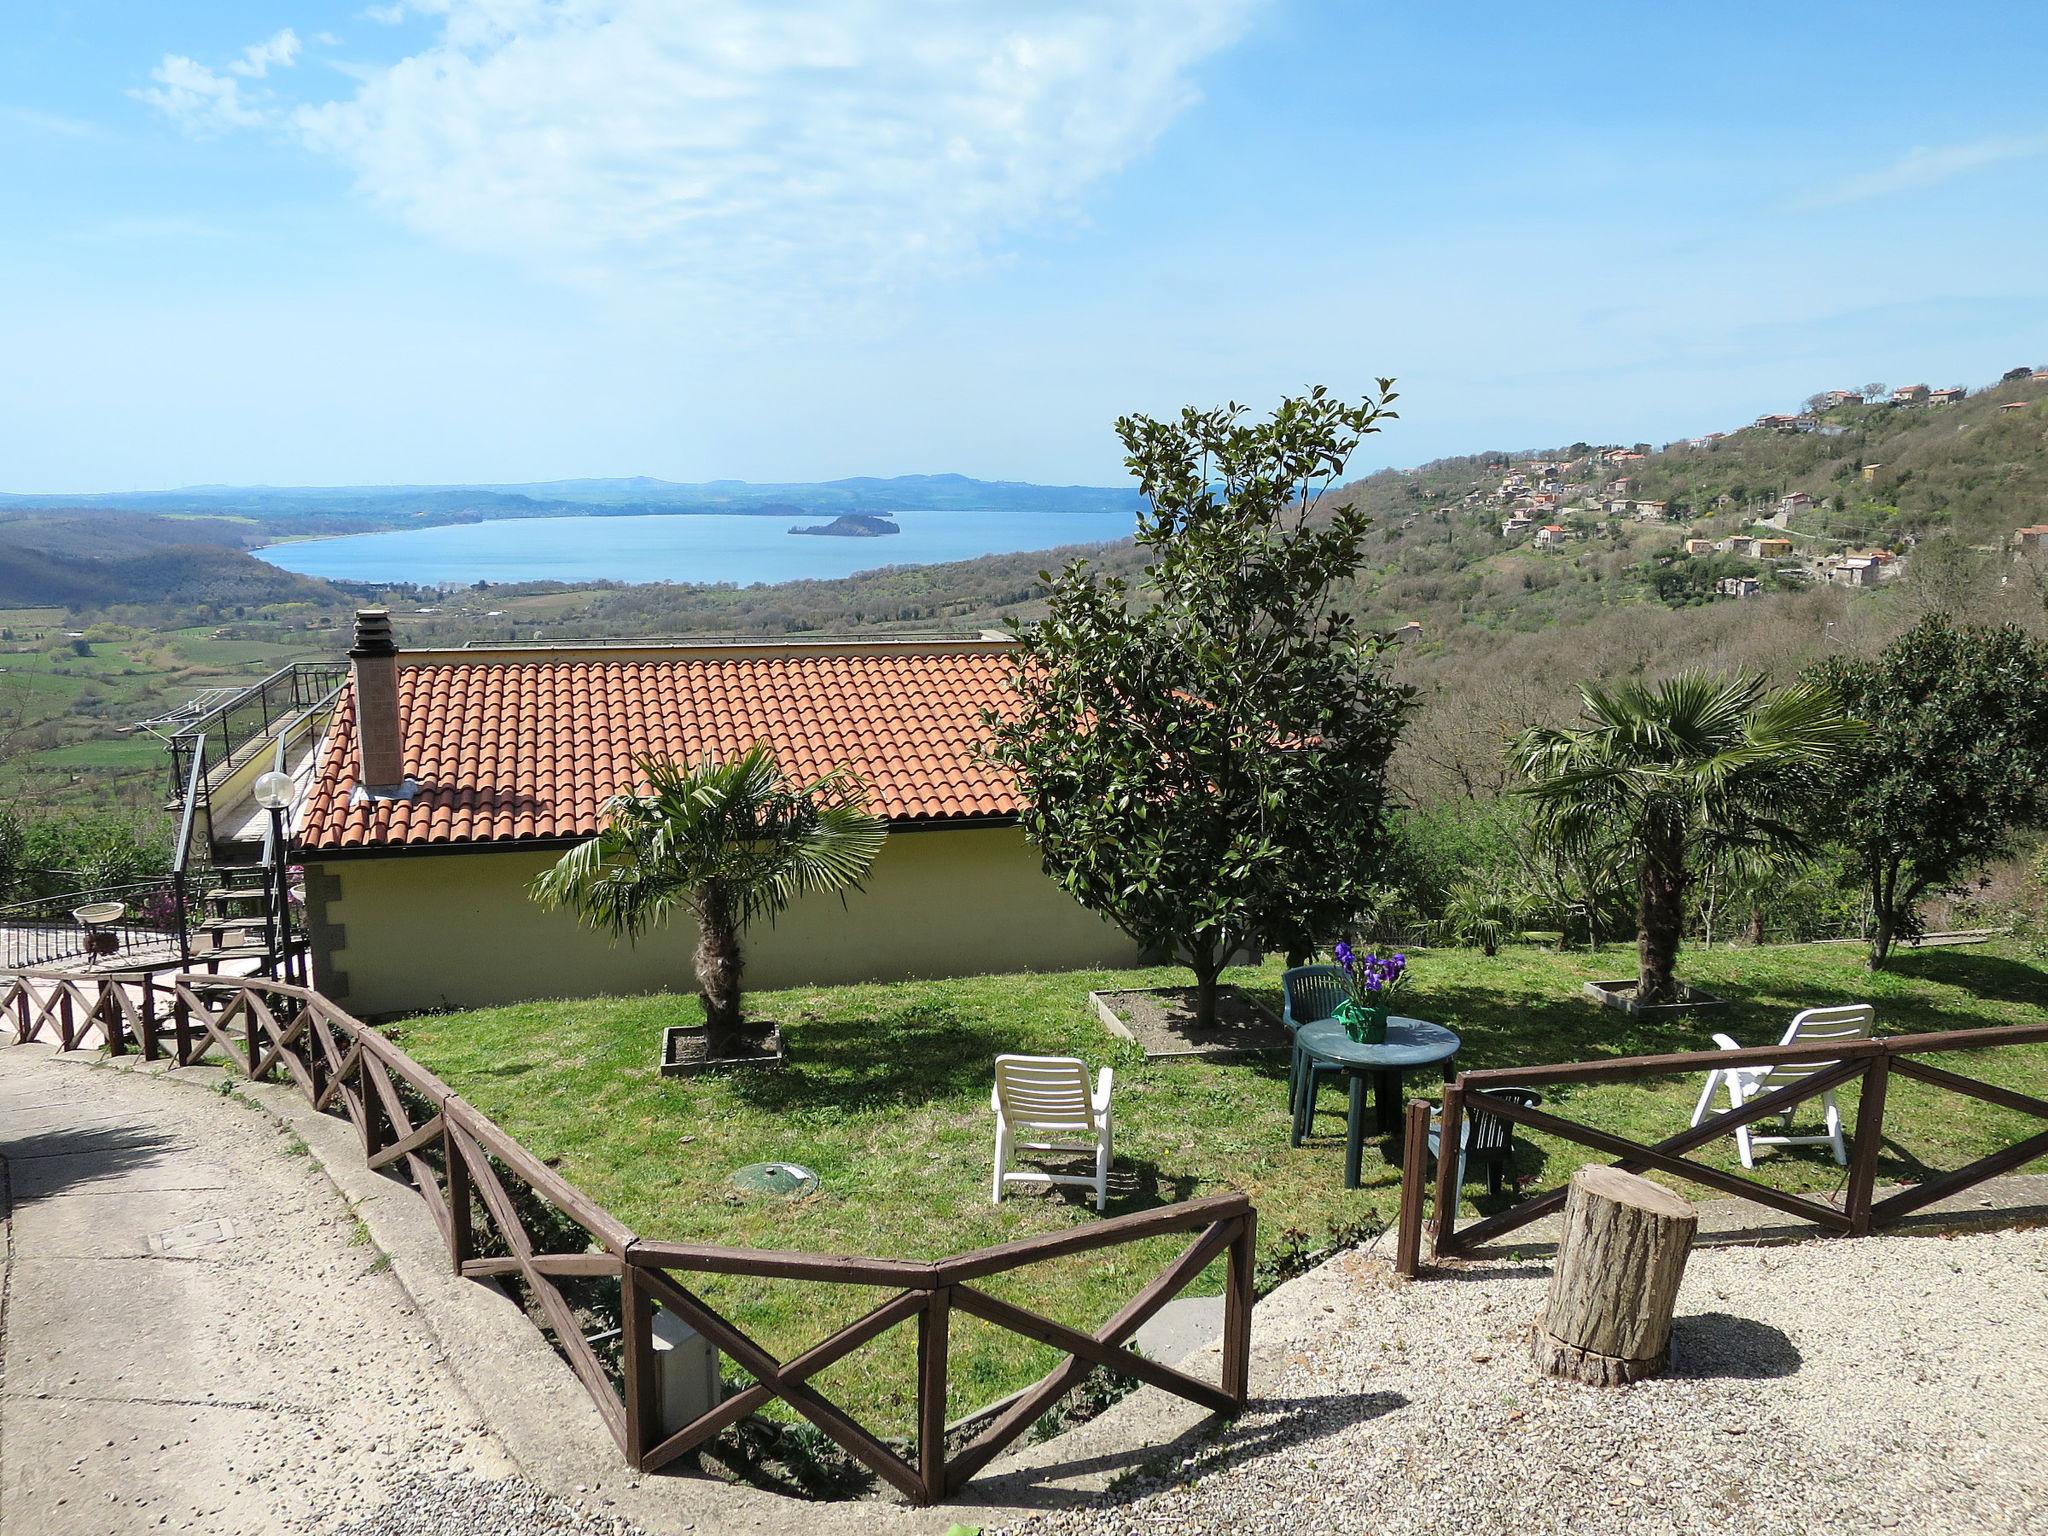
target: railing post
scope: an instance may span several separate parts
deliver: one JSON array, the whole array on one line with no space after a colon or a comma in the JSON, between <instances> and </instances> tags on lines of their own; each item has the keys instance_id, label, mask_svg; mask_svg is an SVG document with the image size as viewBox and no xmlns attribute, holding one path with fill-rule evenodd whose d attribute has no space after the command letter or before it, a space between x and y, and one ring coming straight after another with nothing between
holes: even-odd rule
<instances>
[{"instance_id":1,"label":"railing post","mask_svg":"<svg viewBox=\"0 0 2048 1536\"><path fill-rule=\"evenodd\" d=\"M124 1055L127 1051L127 1040L121 1000L117 993L118 982L113 977L100 977L100 997L94 1013L99 1020L105 1046L110 1057Z\"/></svg>"},{"instance_id":2,"label":"railing post","mask_svg":"<svg viewBox=\"0 0 2048 1536\"><path fill-rule=\"evenodd\" d=\"M260 1035L256 1009L248 1002L248 994L244 992L244 1003L246 1055L245 1075L252 1080L256 1079L260 1057Z\"/></svg>"},{"instance_id":3,"label":"railing post","mask_svg":"<svg viewBox=\"0 0 2048 1536\"><path fill-rule=\"evenodd\" d=\"M441 1105L443 1121L442 1147L446 1180L446 1195L449 1213L448 1246L452 1274L461 1277L463 1264L474 1255L470 1175L453 1132L449 1101Z\"/></svg>"},{"instance_id":4,"label":"railing post","mask_svg":"<svg viewBox=\"0 0 2048 1536\"><path fill-rule=\"evenodd\" d=\"M1396 1239L1395 1271L1404 1277L1415 1278L1419 1271L1427 1154L1427 1135L1430 1104L1418 1098L1408 1103L1404 1128L1401 1198Z\"/></svg>"},{"instance_id":5,"label":"railing post","mask_svg":"<svg viewBox=\"0 0 2048 1536\"><path fill-rule=\"evenodd\" d=\"M1849 1236L1865 1236L1872 1230L1872 1203L1877 1159L1882 1139L1890 1061L1889 1053L1873 1055L1867 1059L1859 1096L1845 1206L1851 1225Z\"/></svg>"},{"instance_id":6,"label":"railing post","mask_svg":"<svg viewBox=\"0 0 2048 1536\"><path fill-rule=\"evenodd\" d=\"M626 1460L634 1470L642 1470L645 1454L655 1442L660 1431L658 1381L653 1352L653 1302L637 1278L637 1268L630 1250L621 1257L621 1351Z\"/></svg>"},{"instance_id":7,"label":"railing post","mask_svg":"<svg viewBox=\"0 0 2048 1536\"><path fill-rule=\"evenodd\" d=\"M175 920L177 925L181 971L189 971L191 964L188 876L182 868L173 877Z\"/></svg>"},{"instance_id":8,"label":"railing post","mask_svg":"<svg viewBox=\"0 0 2048 1536\"><path fill-rule=\"evenodd\" d=\"M946 1495L945 1433L949 1374L949 1333L952 1287L939 1285L932 1291L918 1320L918 1472L922 1503L942 1502Z\"/></svg>"},{"instance_id":9,"label":"railing post","mask_svg":"<svg viewBox=\"0 0 2048 1536\"><path fill-rule=\"evenodd\" d=\"M1432 1252L1439 1259L1455 1254L1459 1193L1458 1179L1460 1162L1455 1150L1462 1146L1462 1090L1456 1083L1445 1086L1439 1128L1439 1146L1449 1155L1440 1155L1437 1164Z\"/></svg>"},{"instance_id":10,"label":"railing post","mask_svg":"<svg viewBox=\"0 0 2048 1536\"><path fill-rule=\"evenodd\" d=\"M59 982L59 1035L60 1049L68 1051L74 1048L73 984L68 981Z\"/></svg>"},{"instance_id":11,"label":"railing post","mask_svg":"<svg viewBox=\"0 0 2048 1536\"><path fill-rule=\"evenodd\" d=\"M1227 1250L1226 1303L1222 1349L1221 1387L1241 1411L1248 1401L1252 1313L1255 1299L1256 1241L1257 1209L1248 1209L1240 1219L1239 1231Z\"/></svg>"},{"instance_id":12,"label":"railing post","mask_svg":"<svg viewBox=\"0 0 2048 1536\"><path fill-rule=\"evenodd\" d=\"M142 976L141 989L140 1025L141 1049L145 1061L155 1062L160 1056L156 1011L156 986L153 972L145 971Z\"/></svg>"},{"instance_id":13,"label":"railing post","mask_svg":"<svg viewBox=\"0 0 2048 1536\"><path fill-rule=\"evenodd\" d=\"M173 992L173 1021L176 1046L176 1065L182 1067L190 1064L190 1007L185 991L182 987Z\"/></svg>"}]
</instances>

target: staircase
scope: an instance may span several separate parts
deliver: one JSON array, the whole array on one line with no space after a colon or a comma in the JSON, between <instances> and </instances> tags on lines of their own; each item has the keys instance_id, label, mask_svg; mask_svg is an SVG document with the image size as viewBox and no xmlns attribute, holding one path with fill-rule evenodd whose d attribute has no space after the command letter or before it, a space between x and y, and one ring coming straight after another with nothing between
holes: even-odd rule
<instances>
[{"instance_id":1,"label":"staircase","mask_svg":"<svg viewBox=\"0 0 2048 1536\"><path fill-rule=\"evenodd\" d=\"M172 872L185 901L200 914L190 929L190 963L217 974L224 968L290 980L306 980L303 934L294 930L288 903L279 903L280 869L291 862L288 841L273 836L273 818L253 798L254 779L264 770L289 773L303 798L346 667L327 663L294 663L261 683L218 700L196 701L165 737L171 752L173 804L182 814Z\"/></svg>"},{"instance_id":2,"label":"staircase","mask_svg":"<svg viewBox=\"0 0 2048 1536\"><path fill-rule=\"evenodd\" d=\"M198 895L202 916L192 931L192 963L217 975L225 964L239 960L252 961L257 972L272 973L282 940L277 915L272 912L274 884L270 869L260 863L216 865L209 872L216 883Z\"/></svg>"}]
</instances>

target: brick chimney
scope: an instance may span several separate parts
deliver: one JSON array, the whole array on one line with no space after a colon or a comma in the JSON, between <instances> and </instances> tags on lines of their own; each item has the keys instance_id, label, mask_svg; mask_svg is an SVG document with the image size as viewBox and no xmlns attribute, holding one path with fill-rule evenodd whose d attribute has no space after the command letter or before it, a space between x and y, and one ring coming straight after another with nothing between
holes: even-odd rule
<instances>
[{"instance_id":1,"label":"brick chimney","mask_svg":"<svg viewBox=\"0 0 2048 1536\"><path fill-rule=\"evenodd\" d=\"M405 774L398 693L397 656L389 611L382 608L363 608L355 613L354 645L350 651L355 703L355 718L361 777L351 799L409 799L417 786Z\"/></svg>"}]
</instances>

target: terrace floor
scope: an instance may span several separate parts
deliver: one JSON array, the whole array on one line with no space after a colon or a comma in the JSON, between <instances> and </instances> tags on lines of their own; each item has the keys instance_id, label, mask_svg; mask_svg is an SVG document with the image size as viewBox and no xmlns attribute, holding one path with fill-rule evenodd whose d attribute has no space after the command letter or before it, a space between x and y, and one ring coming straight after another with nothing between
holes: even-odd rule
<instances>
[{"instance_id":1,"label":"terrace floor","mask_svg":"<svg viewBox=\"0 0 2048 1536\"><path fill-rule=\"evenodd\" d=\"M989 1536L1147 1536L1164 1531L1221 1536L1452 1530L1483 1536L1751 1536L1758 1531L2040 1533L2048 1498L2039 1427L2048 1411L2048 1339L2039 1326L2048 1262L2048 1229L1695 1249L1681 1289L1670 1374L1620 1390L1583 1387L1540 1376L1528 1359L1527 1329L1542 1307L1549 1266L1533 1257L1456 1264L1441 1276L1403 1285L1379 1259L1351 1254L1292 1284L1260 1307L1251 1412L1217 1435L1147 1389L1080 1431L1094 1449L1172 1441L1137 1473L1052 1515L988 1523Z\"/></svg>"}]
</instances>

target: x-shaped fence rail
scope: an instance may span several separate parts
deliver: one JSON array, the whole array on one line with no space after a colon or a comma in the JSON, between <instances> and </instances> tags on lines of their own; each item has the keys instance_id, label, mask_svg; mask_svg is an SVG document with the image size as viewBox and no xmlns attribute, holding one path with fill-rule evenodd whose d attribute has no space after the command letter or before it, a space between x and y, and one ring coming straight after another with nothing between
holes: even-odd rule
<instances>
[{"instance_id":1,"label":"x-shaped fence rail","mask_svg":"<svg viewBox=\"0 0 2048 1536\"><path fill-rule=\"evenodd\" d=\"M1165 1206L934 1262L694 1245L642 1239L383 1036L312 989L268 980L190 974L23 972L0 978L0 1012L23 1042L51 1034L65 1050L96 1044L189 1066L213 1062L260 1080L282 1073L317 1110L346 1118L357 1130L366 1162L417 1190L442 1236L453 1272L474 1280L517 1280L629 1463L644 1471L666 1466L778 1399L912 1501L936 1503L957 1491L1097 1367L1180 1396L1223 1415L1238 1413L1247 1401L1257 1213L1245 1195L1232 1193ZM1049 1260L1185 1232L1193 1241L1099 1330L1086 1332L1002 1299L977 1283ZM863 1315L790 1359L779 1358L705 1300L698 1277L718 1275L880 1289L891 1293ZM947 1454L950 1319L955 1310L1062 1352L1066 1360L1004 1406L958 1452ZM827 1368L912 1320L916 1323L916 1436L906 1456L825 1396L814 1381ZM1221 1383L1215 1385L1130 1349L1136 1330L1220 1258L1226 1265ZM661 1423L652 1325L657 1305L714 1343L753 1380L686 1425ZM565 1282L616 1282L620 1345L617 1379L592 1344ZM580 1248L544 1248L535 1225L582 1237ZM522 1214L521 1202L552 1214L542 1223Z\"/></svg>"},{"instance_id":2,"label":"x-shaped fence rail","mask_svg":"<svg viewBox=\"0 0 2048 1536\"><path fill-rule=\"evenodd\" d=\"M2048 1041L2048 1024L1904 1035L1858 1041L1682 1053L1466 1072L1445 1088L1437 1134L1439 1147L1460 1146L1465 1116L1479 1110L1609 1156L1624 1170L1661 1172L1801 1218L1831 1233L1859 1236L1889 1225L1907 1214L2048 1154L2048 1130L1880 1199L1875 1198L1877 1159L1884 1135L1888 1083L1892 1073L2048 1121L2048 1101L1931 1064L1920 1058ZM1817 1064L1820 1069L1655 1143L1644 1143L1500 1097L1489 1089L1630 1081L1665 1075ZM1838 1207L1681 1155L1757 1121L1785 1114L1800 1103L1853 1082L1860 1086L1844 1200ZM1556 1187L1459 1228L1457 1156L1438 1159L1434 1202L1433 1253L1455 1257L1562 1208L1567 1191ZM1402 1197L1396 1245L1396 1268L1411 1276L1420 1272L1431 1106L1418 1099L1407 1106Z\"/></svg>"}]
</instances>

